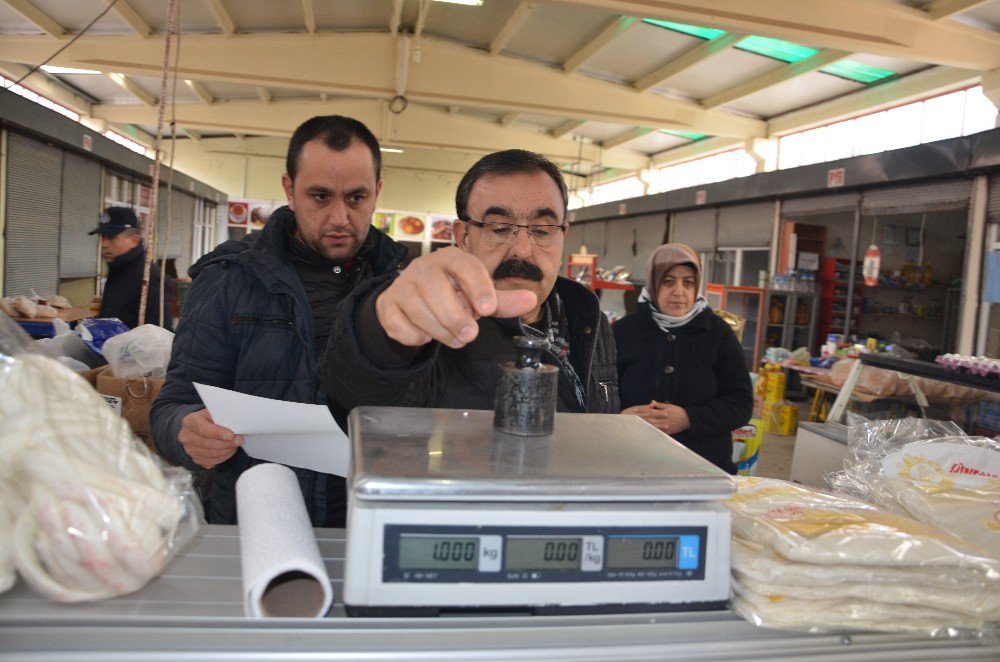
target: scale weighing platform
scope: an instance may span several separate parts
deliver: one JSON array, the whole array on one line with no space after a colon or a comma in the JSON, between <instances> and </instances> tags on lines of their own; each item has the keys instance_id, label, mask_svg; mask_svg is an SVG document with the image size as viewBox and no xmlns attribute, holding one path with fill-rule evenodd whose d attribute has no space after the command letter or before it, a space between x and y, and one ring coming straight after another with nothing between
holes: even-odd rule
<instances>
[{"instance_id":1,"label":"scale weighing platform","mask_svg":"<svg viewBox=\"0 0 1000 662\"><path fill-rule=\"evenodd\" d=\"M493 430L493 411L363 407L352 410L350 421L354 463L350 484L343 598L348 614L355 616L412 616L470 612L570 613L725 609L730 594L730 514L720 501L736 491L732 478L636 416L556 413L554 434L540 437L516 437Z\"/></svg>"}]
</instances>

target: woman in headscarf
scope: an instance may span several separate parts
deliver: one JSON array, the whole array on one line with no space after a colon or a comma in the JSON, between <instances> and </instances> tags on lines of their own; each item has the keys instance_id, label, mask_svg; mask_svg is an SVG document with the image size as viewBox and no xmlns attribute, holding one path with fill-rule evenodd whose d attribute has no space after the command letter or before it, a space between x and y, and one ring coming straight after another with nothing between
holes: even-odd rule
<instances>
[{"instance_id":1,"label":"woman in headscarf","mask_svg":"<svg viewBox=\"0 0 1000 662\"><path fill-rule=\"evenodd\" d=\"M753 397L748 371L741 346L730 326L710 309L702 294L702 269L699 254L684 244L672 243L661 246L652 253L646 268L646 285L640 297L637 310L614 324L622 413L639 416L725 471L735 473L731 431L746 424L752 415Z\"/></svg>"}]
</instances>

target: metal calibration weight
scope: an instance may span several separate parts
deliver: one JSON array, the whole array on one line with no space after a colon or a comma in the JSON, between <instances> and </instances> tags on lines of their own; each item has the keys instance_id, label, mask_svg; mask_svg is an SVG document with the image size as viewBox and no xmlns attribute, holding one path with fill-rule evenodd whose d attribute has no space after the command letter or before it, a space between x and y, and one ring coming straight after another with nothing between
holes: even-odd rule
<instances>
[{"instance_id":1,"label":"metal calibration weight","mask_svg":"<svg viewBox=\"0 0 1000 662\"><path fill-rule=\"evenodd\" d=\"M549 345L547 340L525 336L514 336L513 341L518 353L515 362L504 362L500 364L500 377L497 385L495 405L494 428L505 433L522 436L542 436L552 434L555 415L559 368L541 363L541 354Z\"/></svg>"}]
</instances>

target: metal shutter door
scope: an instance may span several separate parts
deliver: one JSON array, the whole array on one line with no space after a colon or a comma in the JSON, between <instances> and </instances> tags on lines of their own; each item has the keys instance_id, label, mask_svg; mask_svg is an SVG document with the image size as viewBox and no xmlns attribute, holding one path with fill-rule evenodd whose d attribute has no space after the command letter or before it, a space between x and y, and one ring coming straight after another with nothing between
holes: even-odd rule
<instances>
[{"instance_id":1,"label":"metal shutter door","mask_svg":"<svg viewBox=\"0 0 1000 662\"><path fill-rule=\"evenodd\" d=\"M666 242L667 220L665 212L652 215L634 217L634 227L636 247L636 253L630 271L635 279L644 279L645 266L650 256L654 250Z\"/></svg>"},{"instance_id":2,"label":"metal shutter door","mask_svg":"<svg viewBox=\"0 0 1000 662\"><path fill-rule=\"evenodd\" d=\"M583 234L581 240L582 244L586 245L589 253L598 255L601 259L606 253L606 221L599 221L584 224L583 229ZM578 245L575 250L579 249Z\"/></svg>"},{"instance_id":3,"label":"metal shutter door","mask_svg":"<svg viewBox=\"0 0 1000 662\"><path fill-rule=\"evenodd\" d=\"M40 295L57 293L59 277L59 239L62 162L62 151L17 133L10 132L8 142L4 283L4 295L30 295L32 288Z\"/></svg>"},{"instance_id":4,"label":"metal shutter door","mask_svg":"<svg viewBox=\"0 0 1000 662\"><path fill-rule=\"evenodd\" d=\"M672 224L671 241L685 244L698 251L713 251L715 247L717 210L713 208L674 213Z\"/></svg>"},{"instance_id":5,"label":"metal shutter door","mask_svg":"<svg viewBox=\"0 0 1000 662\"><path fill-rule=\"evenodd\" d=\"M724 247L770 247L775 219L775 201L760 203L721 207L718 211L717 246Z\"/></svg>"},{"instance_id":6,"label":"metal shutter door","mask_svg":"<svg viewBox=\"0 0 1000 662\"><path fill-rule=\"evenodd\" d=\"M176 264L177 274L186 274L187 270L191 265L193 237L193 230L196 206L196 197L180 192L174 191L174 214L173 231L179 235L180 244Z\"/></svg>"},{"instance_id":7,"label":"metal shutter door","mask_svg":"<svg viewBox=\"0 0 1000 662\"><path fill-rule=\"evenodd\" d=\"M565 236L563 254L564 252L564 261L568 259L568 255L577 253L582 242L583 232L583 224L579 223L570 223ZM559 274L564 276L564 273Z\"/></svg>"},{"instance_id":8,"label":"metal shutter door","mask_svg":"<svg viewBox=\"0 0 1000 662\"><path fill-rule=\"evenodd\" d=\"M164 255L168 258L178 260L183 256L190 261L190 239L192 232L194 209L194 198L176 190L172 192L171 211L173 219L170 228L169 241L167 237L168 226L167 219L167 190L161 187L160 198L158 204L159 211L157 223L157 259L161 259Z\"/></svg>"},{"instance_id":9,"label":"metal shutter door","mask_svg":"<svg viewBox=\"0 0 1000 662\"><path fill-rule=\"evenodd\" d=\"M782 218L791 218L815 214L822 214L841 211L853 211L857 206L860 197L858 193L852 192L810 197L782 200L781 211Z\"/></svg>"},{"instance_id":10,"label":"metal shutter door","mask_svg":"<svg viewBox=\"0 0 1000 662\"><path fill-rule=\"evenodd\" d=\"M638 251L633 252L634 235L633 234L635 225L633 218L624 218L607 222L605 248L605 254L599 258L598 267L605 270L610 270L617 266L622 266L630 272Z\"/></svg>"},{"instance_id":11,"label":"metal shutter door","mask_svg":"<svg viewBox=\"0 0 1000 662\"><path fill-rule=\"evenodd\" d=\"M864 192L862 199L862 212L867 215L883 213L897 213L959 209L968 209L971 192L971 180L952 180L948 181L901 186L888 187Z\"/></svg>"},{"instance_id":12,"label":"metal shutter door","mask_svg":"<svg viewBox=\"0 0 1000 662\"><path fill-rule=\"evenodd\" d=\"M67 152L64 156L62 174L61 219L60 278L93 277L98 276L98 237L86 234L97 226L101 211L101 167L98 163Z\"/></svg>"},{"instance_id":13,"label":"metal shutter door","mask_svg":"<svg viewBox=\"0 0 1000 662\"><path fill-rule=\"evenodd\" d=\"M989 188L987 208L987 220L990 222L996 222L1000 223L1000 175L991 175L989 179Z\"/></svg>"}]
</instances>

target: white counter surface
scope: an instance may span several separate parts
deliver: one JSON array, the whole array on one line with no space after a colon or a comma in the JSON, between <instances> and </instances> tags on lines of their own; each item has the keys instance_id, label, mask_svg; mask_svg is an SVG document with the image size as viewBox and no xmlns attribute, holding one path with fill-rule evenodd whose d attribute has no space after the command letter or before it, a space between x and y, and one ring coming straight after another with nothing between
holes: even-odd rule
<instances>
[{"instance_id":1,"label":"white counter surface","mask_svg":"<svg viewBox=\"0 0 1000 662\"><path fill-rule=\"evenodd\" d=\"M0 597L0 660L144 660L358 660L416 659L427 660L625 660L679 658L694 660L855 659L887 660L1000 659L1000 638L995 634L980 640L937 640L917 634L883 634L815 635L758 628L727 611L709 612L560 616L507 615L416 619L347 618L340 602L342 591L344 532L338 529L317 529L318 543L333 582L336 604L329 617L315 620L245 618L242 607L238 528L232 526L203 526L197 537L162 575L136 594L101 602L70 605L55 604L35 595L22 582Z\"/></svg>"}]
</instances>

